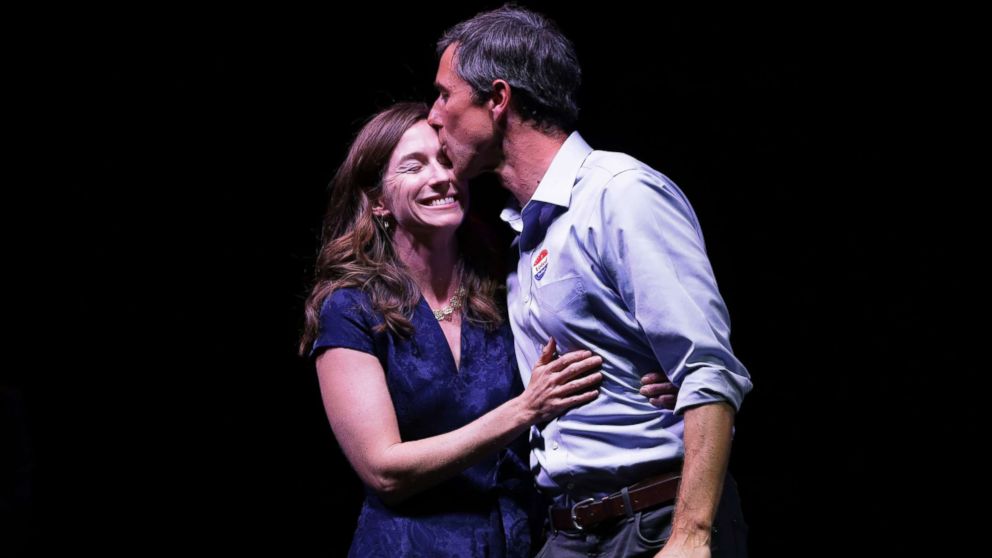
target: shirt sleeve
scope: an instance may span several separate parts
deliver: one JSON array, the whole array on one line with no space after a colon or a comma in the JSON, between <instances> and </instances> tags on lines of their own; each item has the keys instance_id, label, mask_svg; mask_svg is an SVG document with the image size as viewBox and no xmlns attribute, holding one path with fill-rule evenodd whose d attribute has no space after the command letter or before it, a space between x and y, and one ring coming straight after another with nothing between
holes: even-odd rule
<instances>
[{"instance_id":1,"label":"shirt sleeve","mask_svg":"<svg viewBox=\"0 0 992 558\"><path fill-rule=\"evenodd\" d=\"M631 170L616 174L603 191L600 255L607 274L645 334L659 363L672 382L680 387L674 412L681 413L693 406L724 401L739 409L743 398L752 386L748 372L733 354L729 340L729 315L718 289L695 214L680 190L661 175L642 170Z\"/></svg>"},{"instance_id":2,"label":"shirt sleeve","mask_svg":"<svg viewBox=\"0 0 992 558\"><path fill-rule=\"evenodd\" d=\"M375 335L373 331L372 315L370 302L367 296L359 290L346 288L335 290L323 303L320 314L318 335L314 342L309 355L311 359L316 358L323 351L330 348L348 348L377 356L375 348Z\"/></svg>"}]
</instances>

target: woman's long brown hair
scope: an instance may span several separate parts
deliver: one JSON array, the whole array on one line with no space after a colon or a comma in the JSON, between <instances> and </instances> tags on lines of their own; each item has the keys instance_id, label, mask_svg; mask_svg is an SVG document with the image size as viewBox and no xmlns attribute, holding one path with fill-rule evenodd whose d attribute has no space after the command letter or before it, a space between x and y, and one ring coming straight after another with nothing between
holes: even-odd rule
<instances>
[{"instance_id":1,"label":"woman's long brown hair","mask_svg":"<svg viewBox=\"0 0 992 558\"><path fill-rule=\"evenodd\" d=\"M316 263L314 283L305 305L305 322L298 353L305 357L319 332L320 312L324 302L337 288L358 287L369 296L374 310L382 314L384 322L378 331L388 330L405 338L413 334L410 317L420 298L420 290L394 252L389 231L372 213L372 204L382 196L384 175L392 152L405 132L417 123L427 118L429 108L421 103L398 103L373 116L358 133L330 184L330 198L322 229L322 241ZM490 329L498 327L503 322L503 307L497 301L497 291L502 288L503 278L498 274L503 262L491 261L497 252L479 241L491 236L469 230L479 224L468 217L457 232L463 259L462 284L468 292L465 318Z\"/></svg>"}]
</instances>

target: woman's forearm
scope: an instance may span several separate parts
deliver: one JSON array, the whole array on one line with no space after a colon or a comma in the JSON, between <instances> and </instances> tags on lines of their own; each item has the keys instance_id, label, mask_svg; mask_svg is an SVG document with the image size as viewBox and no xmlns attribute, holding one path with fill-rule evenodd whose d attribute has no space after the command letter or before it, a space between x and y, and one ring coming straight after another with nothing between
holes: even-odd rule
<instances>
[{"instance_id":1,"label":"woman's forearm","mask_svg":"<svg viewBox=\"0 0 992 558\"><path fill-rule=\"evenodd\" d=\"M423 439L397 443L385 448L378 457L373 468L376 473L373 488L385 502L395 504L458 474L509 444L528 429L534 422L534 413L525 407L522 396L510 400L468 424L451 432Z\"/></svg>"}]
</instances>

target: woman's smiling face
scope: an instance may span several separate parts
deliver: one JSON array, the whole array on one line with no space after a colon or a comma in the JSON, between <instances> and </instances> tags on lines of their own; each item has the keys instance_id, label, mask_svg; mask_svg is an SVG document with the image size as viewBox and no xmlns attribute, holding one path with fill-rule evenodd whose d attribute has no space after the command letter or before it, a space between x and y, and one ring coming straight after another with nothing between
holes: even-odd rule
<instances>
[{"instance_id":1,"label":"woman's smiling face","mask_svg":"<svg viewBox=\"0 0 992 558\"><path fill-rule=\"evenodd\" d=\"M456 183L451 164L442 153L437 134L425 119L407 129L391 154L383 180L383 197L377 206L378 214L391 216L398 227L411 232L430 232L457 228L464 218L468 202L468 185Z\"/></svg>"}]
</instances>

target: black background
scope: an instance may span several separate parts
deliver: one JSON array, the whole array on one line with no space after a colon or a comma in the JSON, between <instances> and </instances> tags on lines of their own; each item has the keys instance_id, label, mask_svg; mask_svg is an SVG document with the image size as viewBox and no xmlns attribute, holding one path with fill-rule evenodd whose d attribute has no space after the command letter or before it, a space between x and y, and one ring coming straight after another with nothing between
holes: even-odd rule
<instances>
[{"instance_id":1,"label":"black background","mask_svg":"<svg viewBox=\"0 0 992 558\"><path fill-rule=\"evenodd\" d=\"M4 555L41 553L60 548L130 554L154 551L277 551L288 556L345 554L362 494L326 423L312 367L295 353L329 179L364 117L396 100L433 100L434 41L445 28L497 2L461 6L349 6L349 15L279 11L40 14L26 21L28 31L13 52L19 100L11 112L24 121L30 178L10 192L26 193L30 205L8 205L12 234L14 336L2 386L5 422ZM951 177L956 164L932 165L955 137L941 123L963 116L970 91L956 82L965 47L937 48L936 31L967 40L964 15L952 25L929 13L735 11L683 14L615 1L591 11L533 2L574 40L584 69L580 130L594 148L628 152L674 178L694 203L734 326L733 344L756 384L739 416L731 468L741 486L754 556L852 555L967 542L967 522L944 501L979 470L978 457L957 463L949 457L977 436L984 347L971 342L962 316L973 313L966 282L973 253L966 249L969 181ZM476 185L475 209L493 216L504 194L485 181ZM956 523L953 532L935 527L942 518Z\"/></svg>"}]
</instances>

